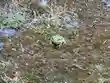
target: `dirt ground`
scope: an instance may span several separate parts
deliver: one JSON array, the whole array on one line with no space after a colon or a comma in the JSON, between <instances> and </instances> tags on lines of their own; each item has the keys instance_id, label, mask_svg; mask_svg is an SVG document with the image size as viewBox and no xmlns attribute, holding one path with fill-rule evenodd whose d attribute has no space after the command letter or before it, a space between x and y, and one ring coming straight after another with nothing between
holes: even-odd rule
<instances>
[{"instance_id":1,"label":"dirt ground","mask_svg":"<svg viewBox=\"0 0 110 83\"><path fill-rule=\"evenodd\" d=\"M14 37L10 39L6 38L0 38L3 39L5 43L4 50L0 52L2 53L0 55L4 57L7 60L5 61L10 60L13 64L13 66L4 72L10 77L15 77L12 75L16 72L19 72L21 77L27 81L23 83L105 83L106 79L108 83L110 82L109 77L110 79L110 34L109 13L110 12L105 10L103 5L100 0L75 0L74 4L73 6L76 11L80 17L80 18L84 23L77 29L73 29L72 33L68 30L64 30L66 29L59 31L56 33L61 35L66 39L67 43L62 46L60 47L62 48L55 49L48 39L46 39L45 33L43 34L39 33L32 29L27 29L24 31L22 33L19 37Z\"/></svg>"}]
</instances>

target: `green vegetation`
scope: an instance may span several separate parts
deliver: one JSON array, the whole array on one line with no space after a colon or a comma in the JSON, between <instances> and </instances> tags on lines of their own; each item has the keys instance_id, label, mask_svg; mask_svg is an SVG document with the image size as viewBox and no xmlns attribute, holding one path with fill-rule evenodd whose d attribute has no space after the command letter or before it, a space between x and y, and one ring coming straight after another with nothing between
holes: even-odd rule
<instances>
[{"instance_id":1,"label":"green vegetation","mask_svg":"<svg viewBox=\"0 0 110 83\"><path fill-rule=\"evenodd\" d=\"M1 15L0 18L0 27L2 28L4 28L9 27L7 28L12 27L18 27L22 25L25 21L26 20L25 17L26 17L24 12L20 11L15 12L13 13L14 12L10 12L6 14Z\"/></svg>"}]
</instances>

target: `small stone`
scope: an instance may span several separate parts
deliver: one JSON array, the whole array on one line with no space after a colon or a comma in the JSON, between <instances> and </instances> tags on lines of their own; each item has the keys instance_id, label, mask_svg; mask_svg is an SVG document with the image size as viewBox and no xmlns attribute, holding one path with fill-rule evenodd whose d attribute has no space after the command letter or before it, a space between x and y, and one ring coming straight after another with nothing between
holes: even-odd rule
<instances>
[{"instance_id":1,"label":"small stone","mask_svg":"<svg viewBox=\"0 0 110 83\"><path fill-rule=\"evenodd\" d=\"M16 48L12 48L13 51L16 51Z\"/></svg>"}]
</instances>

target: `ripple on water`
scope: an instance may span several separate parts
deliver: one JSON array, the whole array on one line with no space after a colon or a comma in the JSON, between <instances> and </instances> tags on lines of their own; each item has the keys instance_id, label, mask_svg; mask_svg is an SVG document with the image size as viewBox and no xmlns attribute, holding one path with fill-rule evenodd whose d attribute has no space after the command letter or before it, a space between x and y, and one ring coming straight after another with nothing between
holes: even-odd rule
<instances>
[{"instance_id":1,"label":"ripple on water","mask_svg":"<svg viewBox=\"0 0 110 83\"><path fill-rule=\"evenodd\" d=\"M110 0L102 0L103 4L104 2L105 9L107 9L107 11L110 11Z\"/></svg>"},{"instance_id":2,"label":"ripple on water","mask_svg":"<svg viewBox=\"0 0 110 83\"><path fill-rule=\"evenodd\" d=\"M17 31L16 29L6 28L2 29L0 29L0 36L6 37L10 37L16 35Z\"/></svg>"}]
</instances>

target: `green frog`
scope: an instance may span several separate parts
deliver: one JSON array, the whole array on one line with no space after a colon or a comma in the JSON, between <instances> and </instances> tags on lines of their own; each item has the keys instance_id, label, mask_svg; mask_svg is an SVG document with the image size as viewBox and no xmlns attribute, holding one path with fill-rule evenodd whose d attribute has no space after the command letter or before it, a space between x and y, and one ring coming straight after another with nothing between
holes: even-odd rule
<instances>
[{"instance_id":1,"label":"green frog","mask_svg":"<svg viewBox=\"0 0 110 83\"><path fill-rule=\"evenodd\" d=\"M64 37L60 35L56 35L52 36L50 40L53 45L55 46L53 47L58 47L58 48L62 46L64 44L66 44L66 41Z\"/></svg>"}]
</instances>

